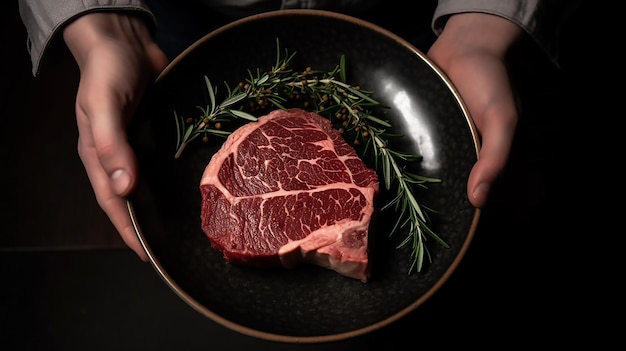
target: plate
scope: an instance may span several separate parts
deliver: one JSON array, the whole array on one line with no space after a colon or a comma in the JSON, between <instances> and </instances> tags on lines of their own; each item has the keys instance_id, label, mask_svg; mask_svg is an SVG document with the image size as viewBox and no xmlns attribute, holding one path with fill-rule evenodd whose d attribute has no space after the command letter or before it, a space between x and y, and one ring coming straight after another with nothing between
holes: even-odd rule
<instances>
[{"instance_id":1,"label":"plate","mask_svg":"<svg viewBox=\"0 0 626 351\"><path fill-rule=\"evenodd\" d=\"M247 17L213 31L188 48L165 69L148 92L129 128L129 139L138 157L140 175L137 188L128 200L128 207L138 236L155 270L176 294L200 313L226 327L247 335L274 341L305 343L336 341L364 334L390 324L417 309L442 286L458 265L472 239L480 214L466 198L466 184L469 173L478 156L479 144L476 131L461 99L448 79L423 53L401 38L373 24L346 15L318 10L284 10ZM420 272L410 272L410 248L396 248L405 235L401 232L390 235L397 213L377 210L370 234L373 267L371 280L364 283L321 267L304 265L291 269L251 269L226 263L222 255L211 247L200 226L200 178L211 157L220 146L220 142L190 143L180 158L175 158L177 134L175 115L194 116L199 113L197 106L206 106L209 102L204 75L218 87L215 95L226 94L222 82L233 84L247 78L249 69L270 69L276 60L278 42L280 47L296 54L290 66L296 69L310 67L328 72L339 64L341 55L345 56L348 82L373 92L375 98L389 107L382 116L390 121L395 131L404 135L396 147L422 155L420 174L440 179L441 183L430 183L427 190L417 192L420 203L437 211L430 214L431 228L451 246L447 249L431 240L427 242L432 259ZM382 197L391 192L383 190Z\"/></svg>"}]
</instances>

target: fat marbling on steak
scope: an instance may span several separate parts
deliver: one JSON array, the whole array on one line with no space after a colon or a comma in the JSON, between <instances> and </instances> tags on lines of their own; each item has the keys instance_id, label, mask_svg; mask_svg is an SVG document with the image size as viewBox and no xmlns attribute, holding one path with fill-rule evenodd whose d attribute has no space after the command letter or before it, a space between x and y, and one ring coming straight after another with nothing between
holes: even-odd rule
<instances>
[{"instance_id":1,"label":"fat marbling on steak","mask_svg":"<svg viewBox=\"0 0 626 351\"><path fill-rule=\"evenodd\" d=\"M326 267L346 276L366 282L370 278L368 236L375 198L379 190L378 178L374 170L367 167L354 150L332 126L328 120L318 114L299 109L283 110L279 109L237 129L229 136L219 151L212 157L203 174L200 184L202 199L201 218L203 230L214 248L222 252L226 261L247 266L264 267L293 267L304 262Z\"/></svg>"}]
</instances>

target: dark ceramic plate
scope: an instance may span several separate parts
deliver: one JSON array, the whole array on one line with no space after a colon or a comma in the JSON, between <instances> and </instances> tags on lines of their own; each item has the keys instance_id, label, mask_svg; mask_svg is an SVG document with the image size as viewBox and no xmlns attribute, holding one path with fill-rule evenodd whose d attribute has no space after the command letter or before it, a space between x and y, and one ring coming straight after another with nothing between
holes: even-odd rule
<instances>
[{"instance_id":1,"label":"dark ceramic plate","mask_svg":"<svg viewBox=\"0 0 626 351\"><path fill-rule=\"evenodd\" d=\"M399 37L370 23L335 13L307 10L290 10L263 14L243 19L210 33L186 50L167 67L146 97L130 129L130 139L139 159L140 175L138 188L129 200L129 207L139 238L157 272L181 298L202 314L227 327L245 334L274 341L295 342L318 342L333 341L363 334L387 325L413 311L437 291L455 269L469 245L479 218L479 211L472 207L466 196L466 182L471 168L477 159L479 146L476 132L458 95L448 80L421 52ZM200 177L211 156L220 147L219 143L191 143L179 159L174 158L177 134L174 111L183 116L195 116L198 112L197 106L207 106L208 96L203 76L207 76L219 88L223 82L240 82L251 68L269 69L276 61L276 38L288 51L297 53L291 65L295 70L309 66L330 72L338 63L342 54L346 57L349 83L374 91L376 99L391 107L382 113L404 137L402 147L423 155L421 174L442 179L418 194L421 204L439 211L431 216L431 228L451 246L447 250L432 241L428 242L432 260L420 273L409 274L410 249L395 249L405 233L388 236L397 215L391 211L378 211L371 233L373 270L371 281L364 283L317 266L301 266L291 270L283 269L261 270L228 265L220 253L212 249L200 226Z\"/></svg>"}]
</instances>

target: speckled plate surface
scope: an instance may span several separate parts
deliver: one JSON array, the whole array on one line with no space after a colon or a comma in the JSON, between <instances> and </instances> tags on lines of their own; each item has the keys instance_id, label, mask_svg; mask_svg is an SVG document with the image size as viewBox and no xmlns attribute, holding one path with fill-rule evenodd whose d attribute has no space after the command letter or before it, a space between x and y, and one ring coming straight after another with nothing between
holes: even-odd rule
<instances>
[{"instance_id":1,"label":"speckled plate surface","mask_svg":"<svg viewBox=\"0 0 626 351\"><path fill-rule=\"evenodd\" d=\"M227 327L245 334L269 340L301 343L334 341L360 335L390 324L415 310L439 289L460 262L473 236L480 214L466 199L466 183L471 167L477 159L479 145L475 130L459 97L445 76L418 50L402 39L370 23L335 13L311 10L290 10L262 14L237 21L208 34L176 58L162 74L146 97L129 130L129 136L138 157L140 169L139 186L129 200L129 207L139 237L156 271L177 294L200 313ZM431 227L451 246L447 250L429 241L432 262L421 272L409 274L409 249L395 249L403 235L388 236L396 216L392 211L377 211L370 236L373 270L371 280L365 284L320 267L302 266L291 270L283 269L263 270L237 267L225 262L221 254L211 247L200 227L200 198L199 183L203 171L219 144L203 143L191 144L180 158L174 159L177 132L173 113L195 115L198 111L196 106L208 104L204 74L213 82L237 82L247 77L249 68L270 68L276 60L276 38L282 47L297 53L292 63L294 70L310 66L320 70L332 70L345 54L350 83L374 91L375 98L392 107L383 114L404 137L402 147L423 155L421 174L443 180L418 193L420 203L439 211L431 216Z\"/></svg>"}]
</instances>

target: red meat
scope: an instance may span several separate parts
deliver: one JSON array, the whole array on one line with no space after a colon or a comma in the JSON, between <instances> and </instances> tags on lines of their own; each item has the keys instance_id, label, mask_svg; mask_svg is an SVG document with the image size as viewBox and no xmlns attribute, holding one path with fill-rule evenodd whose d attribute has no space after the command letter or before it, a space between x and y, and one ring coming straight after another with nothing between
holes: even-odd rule
<instances>
[{"instance_id":1,"label":"red meat","mask_svg":"<svg viewBox=\"0 0 626 351\"><path fill-rule=\"evenodd\" d=\"M304 262L326 267L346 276L366 282L370 275L368 255L368 233L374 207L373 202L380 189L376 172L367 167L352 148L332 126L328 120L318 114L298 109L274 111L238 129L230 135L221 148L212 158L205 170L200 183L202 198L202 228L214 248L222 252L227 261L236 264L259 267L293 267Z\"/></svg>"}]
</instances>

